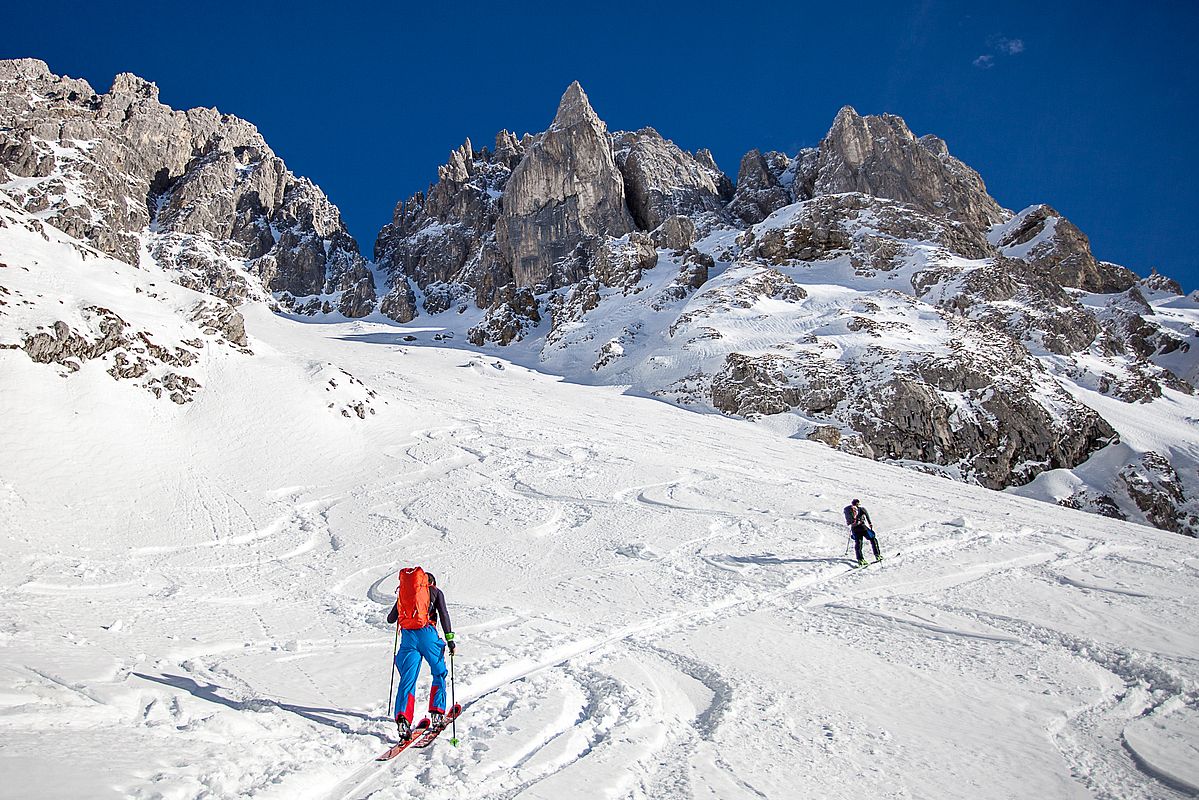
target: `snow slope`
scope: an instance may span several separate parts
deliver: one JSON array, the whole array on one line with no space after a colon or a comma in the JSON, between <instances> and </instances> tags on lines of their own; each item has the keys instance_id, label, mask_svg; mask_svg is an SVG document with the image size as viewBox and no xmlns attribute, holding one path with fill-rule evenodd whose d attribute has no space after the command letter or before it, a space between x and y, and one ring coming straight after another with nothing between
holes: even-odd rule
<instances>
[{"instance_id":1,"label":"snow slope","mask_svg":"<svg viewBox=\"0 0 1199 800\"><path fill-rule=\"evenodd\" d=\"M692 414L617 387L580 385L455 346L425 319L401 328L379 320L318 324L279 317L254 304L244 307L251 354L210 345L194 371L202 388L184 405L157 399L134 381L114 381L95 360L72 372L0 349L0 792L2 797L566 798L1181 797L1199 793L1199 626L1192 613L1199 562L1194 540L863 460L723 416ZM394 734L385 705L393 633L384 620L399 566L422 563L446 591L461 644L455 666L461 746L444 741L381 766L372 760ZM50 323L57 300L155 280L154 273L110 262L92 272L55 250L56 269L22 272L22 292L40 304L23 325ZM852 497L864 498L891 560L861 572L849 569L840 509ZM184 334L187 301L145 322ZM11 337L17 322L0 307L0 331Z\"/></svg>"}]
</instances>

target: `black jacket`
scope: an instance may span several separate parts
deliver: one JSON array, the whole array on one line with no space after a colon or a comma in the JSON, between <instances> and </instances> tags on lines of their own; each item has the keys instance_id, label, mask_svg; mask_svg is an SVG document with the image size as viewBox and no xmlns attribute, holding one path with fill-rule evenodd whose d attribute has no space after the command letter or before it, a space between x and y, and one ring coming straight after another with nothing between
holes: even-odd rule
<instances>
[{"instance_id":1,"label":"black jacket","mask_svg":"<svg viewBox=\"0 0 1199 800\"><path fill-rule=\"evenodd\" d=\"M445 600L444 595L438 587L429 587L430 599L430 624L436 626L440 620L443 633L452 633L452 627ZM388 624L395 624L398 619L398 607L393 604L387 618Z\"/></svg>"},{"instance_id":2,"label":"black jacket","mask_svg":"<svg viewBox=\"0 0 1199 800\"><path fill-rule=\"evenodd\" d=\"M864 505L860 504L857 506L850 505L845 507L844 512L846 523L855 528L872 528L872 522L868 513Z\"/></svg>"}]
</instances>

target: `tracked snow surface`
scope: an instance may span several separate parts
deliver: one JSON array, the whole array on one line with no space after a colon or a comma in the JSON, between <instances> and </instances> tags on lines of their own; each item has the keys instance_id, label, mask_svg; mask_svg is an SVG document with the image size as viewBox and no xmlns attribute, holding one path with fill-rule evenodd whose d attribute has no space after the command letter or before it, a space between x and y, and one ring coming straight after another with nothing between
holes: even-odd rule
<instances>
[{"instance_id":1,"label":"tracked snow surface","mask_svg":"<svg viewBox=\"0 0 1199 800\"><path fill-rule=\"evenodd\" d=\"M260 303L242 306L246 329L205 311L206 297L170 283L149 257L138 268L110 259L8 205L0 208L0 737L0 796L16 798L680 798L1187 797L1199 792L1199 626L1193 612L1199 566L1194 539L879 464L717 414L693 414L617 386L584 386L472 348L425 317L401 327L380 318L321 323L276 316ZM398 568L418 562L439 577L460 636L455 668L459 747L442 740L381 765L372 760L395 736L386 705L393 631L384 623ZM888 560L860 572L850 568L840 508L855 496L870 508Z\"/></svg>"}]
</instances>

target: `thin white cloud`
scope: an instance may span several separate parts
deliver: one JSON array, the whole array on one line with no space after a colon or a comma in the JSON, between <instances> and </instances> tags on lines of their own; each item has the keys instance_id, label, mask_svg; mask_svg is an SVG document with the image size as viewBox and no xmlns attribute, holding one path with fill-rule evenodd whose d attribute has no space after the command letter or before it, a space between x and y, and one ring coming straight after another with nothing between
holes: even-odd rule
<instances>
[{"instance_id":1,"label":"thin white cloud","mask_svg":"<svg viewBox=\"0 0 1199 800\"><path fill-rule=\"evenodd\" d=\"M1024 43L1022 39L1013 39L1001 38L998 43L999 50L1009 55L1016 55L1023 52L1025 48Z\"/></svg>"},{"instance_id":2,"label":"thin white cloud","mask_svg":"<svg viewBox=\"0 0 1199 800\"><path fill-rule=\"evenodd\" d=\"M994 56L987 54L978 56L972 63L976 67L982 69L991 69L994 65Z\"/></svg>"}]
</instances>

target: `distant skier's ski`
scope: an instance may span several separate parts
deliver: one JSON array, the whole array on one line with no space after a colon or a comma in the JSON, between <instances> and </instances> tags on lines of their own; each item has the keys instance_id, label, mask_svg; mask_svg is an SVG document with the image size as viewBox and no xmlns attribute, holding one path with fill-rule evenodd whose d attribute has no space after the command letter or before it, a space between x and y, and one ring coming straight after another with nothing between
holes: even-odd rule
<instances>
[{"instance_id":1,"label":"distant skier's ski","mask_svg":"<svg viewBox=\"0 0 1199 800\"><path fill-rule=\"evenodd\" d=\"M422 748L427 747L433 743L441 732L445 730L461 713L461 705L455 705L446 713L441 723L431 727L420 736L414 746L418 748Z\"/></svg>"},{"instance_id":2,"label":"distant skier's ski","mask_svg":"<svg viewBox=\"0 0 1199 800\"><path fill-rule=\"evenodd\" d=\"M412 745L422 738L423 735L427 733L427 720L425 720L426 725L415 728L409 737L393 746L388 750L376 758L376 761L387 761L399 755L403 750Z\"/></svg>"},{"instance_id":3,"label":"distant skier's ski","mask_svg":"<svg viewBox=\"0 0 1199 800\"><path fill-rule=\"evenodd\" d=\"M869 561L864 564L854 564L851 569L862 569L876 564L880 564L884 561L893 559L898 557L903 553L898 552L886 558L874 561Z\"/></svg>"}]
</instances>

